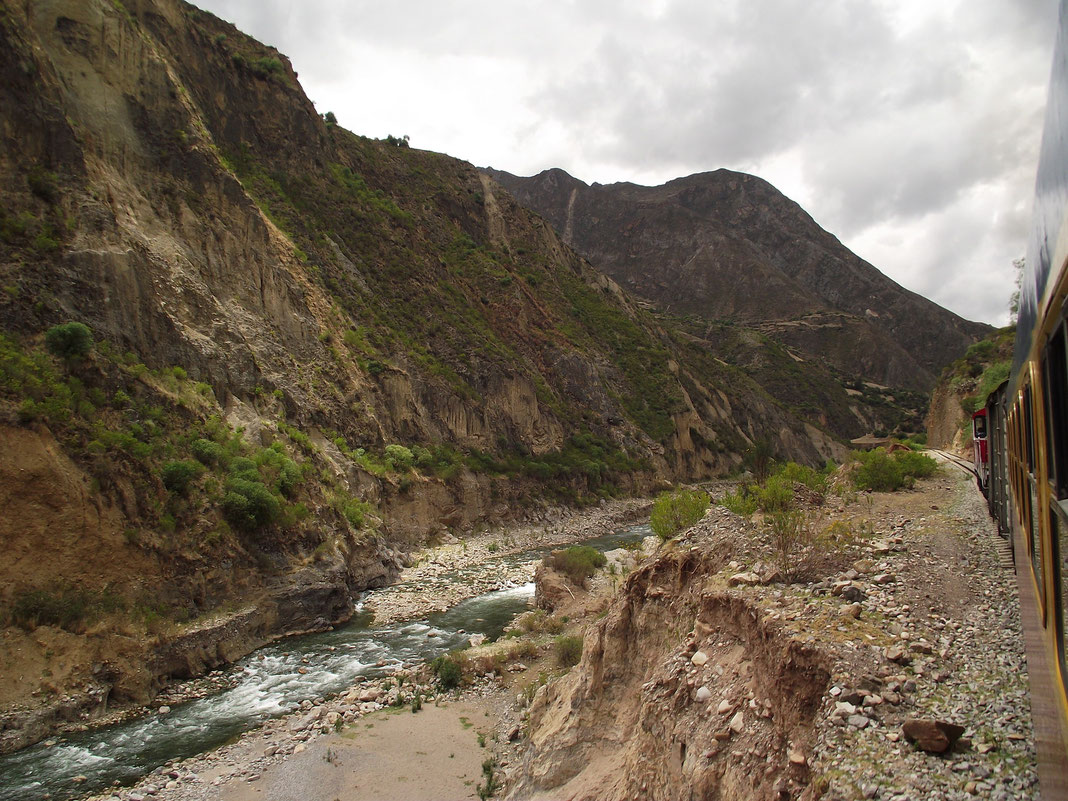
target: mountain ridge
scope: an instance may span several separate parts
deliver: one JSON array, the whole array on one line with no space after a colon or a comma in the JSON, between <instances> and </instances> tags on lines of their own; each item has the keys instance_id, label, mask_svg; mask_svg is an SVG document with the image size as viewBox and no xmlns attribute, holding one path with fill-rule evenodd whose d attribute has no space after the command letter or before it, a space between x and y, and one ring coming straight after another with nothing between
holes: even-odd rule
<instances>
[{"instance_id":1,"label":"mountain ridge","mask_svg":"<svg viewBox=\"0 0 1068 801\"><path fill-rule=\"evenodd\" d=\"M521 202L547 218L566 241L622 285L667 311L695 315L711 321L725 319L755 326L785 343L846 373L886 385L930 390L941 367L991 328L965 320L897 284L851 252L800 207L762 178L722 169L677 178L653 188L630 183L589 185L556 167L526 178L490 168L485 172L515 194ZM813 326L843 332L812 335ZM867 342L856 357L849 353Z\"/></svg>"}]
</instances>

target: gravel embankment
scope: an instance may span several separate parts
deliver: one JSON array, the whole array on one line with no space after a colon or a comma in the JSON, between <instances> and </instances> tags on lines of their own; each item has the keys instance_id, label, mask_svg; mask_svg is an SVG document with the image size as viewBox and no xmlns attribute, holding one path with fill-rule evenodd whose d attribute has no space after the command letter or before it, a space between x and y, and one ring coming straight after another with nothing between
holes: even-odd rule
<instances>
[{"instance_id":1,"label":"gravel embankment","mask_svg":"<svg viewBox=\"0 0 1068 801\"><path fill-rule=\"evenodd\" d=\"M814 758L815 773L825 776L828 798L862 798L894 801L984 798L1002 801L1037 797L1037 780L1026 670L1015 575L1001 557L1002 546L980 496L968 477L947 466L933 491L936 502L889 510L872 520L882 539L871 548L872 569L852 582L863 592L863 616L873 619L889 638L874 666L879 689L856 689L864 683L862 676L840 676L830 692ZM902 727L906 719L925 719L956 724L965 730L954 748L942 755L928 753L907 742ZM932 490L912 494L917 502L931 500Z\"/></svg>"}]
</instances>

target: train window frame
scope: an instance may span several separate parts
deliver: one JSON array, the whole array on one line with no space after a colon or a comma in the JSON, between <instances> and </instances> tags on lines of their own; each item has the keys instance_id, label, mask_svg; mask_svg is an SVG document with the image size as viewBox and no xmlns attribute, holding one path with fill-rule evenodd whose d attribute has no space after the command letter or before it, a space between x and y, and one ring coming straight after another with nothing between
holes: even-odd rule
<instances>
[{"instance_id":1,"label":"train window frame","mask_svg":"<svg viewBox=\"0 0 1068 801\"><path fill-rule=\"evenodd\" d=\"M1031 382L1029 377L1022 390L1023 443L1026 456L1026 470L1033 479L1036 471L1034 441L1033 396Z\"/></svg>"},{"instance_id":2,"label":"train window frame","mask_svg":"<svg viewBox=\"0 0 1068 801\"><path fill-rule=\"evenodd\" d=\"M1053 588L1053 611L1044 618L1052 620L1061 681L1068 691L1068 627L1068 586L1065 579L1068 574L1068 565L1061 564L1062 554L1068 551L1068 547L1063 547L1061 542L1063 530L1065 542L1063 546L1068 546L1068 502L1061 502L1053 500L1050 505L1050 541L1049 556L1051 561Z\"/></svg>"},{"instance_id":3,"label":"train window frame","mask_svg":"<svg viewBox=\"0 0 1068 801\"><path fill-rule=\"evenodd\" d=\"M1065 412L1068 408L1068 327L1063 319L1050 338L1044 351L1043 366L1046 394L1045 412L1047 433L1050 445L1048 452L1051 491L1058 500L1068 499L1068 416Z\"/></svg>"}]
</instances>

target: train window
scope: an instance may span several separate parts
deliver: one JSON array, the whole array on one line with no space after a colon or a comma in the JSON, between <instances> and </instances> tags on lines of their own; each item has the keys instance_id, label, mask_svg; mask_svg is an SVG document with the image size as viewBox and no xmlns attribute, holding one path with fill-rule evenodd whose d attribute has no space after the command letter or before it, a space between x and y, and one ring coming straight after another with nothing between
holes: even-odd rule
<instances>
[{"instance_id":1,"label":"train window","mask_svg":"<svg viewBox=\"0 0 1068 801\"><path fill-rule=\"evenodd\" d=\"M1031 387L1029 383L1023 390L1023 442L1026 458L1027 471L1033 475L1035 472L1034 439L1032 412L1032 396Z\"/></svg>"},{"instance_id":2,"label":"train window","mask_svg":"<svg viewBox=\"0 0 1068 801\"><path fill-rule=\"evenodd\" d=\"M1046 406L1047 427L1050 444L1048 455L1052 486L1057 497L1061 499L1068 497L1068 352L1066 352L1066 326L1062 323L1053 336L1046 350L1045 368L1047 401Z\"/></svg>"},{"instance_id":3,"label":"train window","mask_svg":"<svg viewBox=\"0 0 1068 801\"><path fill-rule=\"evenodd\" d=\"M1037 599L1043 615L1045 615L1045 606L1044 575L1042 563L1042 557L1044 548L1040 534L1040 523L1042 512L1037 495L1034 481L1029 481L1028 503L1029 535L1033 573L1037 589Z\"/></svg>"},{"instance_id":4,"label":"train window","mask_svg":"<svg viewBox=\"0 0 1068 801\"><path fill-rule=\"evenodd\" d=\"M1050 511L1053 551L1051 555L1054 574L1054 585L1057 589L1056 627L1062 678L1068 683L1068 654L1066 654L1066 639L1068 635L1068 586L1068 528L1063 507L1055 506Z\"/></svg>"}]
</instances>

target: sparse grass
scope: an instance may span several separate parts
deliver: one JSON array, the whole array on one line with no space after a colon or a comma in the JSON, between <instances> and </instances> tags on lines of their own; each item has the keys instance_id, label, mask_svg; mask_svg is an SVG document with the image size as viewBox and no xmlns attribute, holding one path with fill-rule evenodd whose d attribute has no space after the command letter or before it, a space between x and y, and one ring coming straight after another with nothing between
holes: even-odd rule
<instances>
[{"instance_id":1,"label":"sparse grass","mask_svg":"<svg viewBox=\"0 0 1068 801\"><path fill-rule=\"evenodd\" d=\"M585 586L586 579L593 576L597 570L605 565L607 560L604 554L589 546L573 546L561 551L555 551L546 558L549 564L555 569L563 573L577 586Z\"/></svg>"},{"instance_id":2,"label":"sparse grass","mask_svg":"<svg viewBox=\"0 0 1068 801\"><path fill-rule=\"evenodd\" d=\"M557 662L562 668L569 668L575 665L580 661L582 654L582 638L573 636L559 636L554 641L554 651Z\"/></svg>"}]
</instances>

